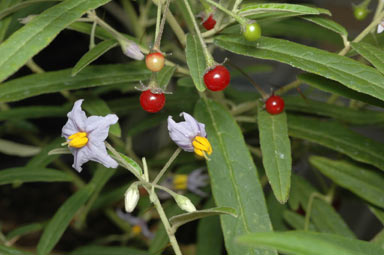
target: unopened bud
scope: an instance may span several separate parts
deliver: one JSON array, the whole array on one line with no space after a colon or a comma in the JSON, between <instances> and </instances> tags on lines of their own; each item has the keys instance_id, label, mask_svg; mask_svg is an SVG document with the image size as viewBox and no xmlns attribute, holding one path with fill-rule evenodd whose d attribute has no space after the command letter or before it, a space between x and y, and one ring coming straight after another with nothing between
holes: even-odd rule
<instances>
[{"instance_id":1,"label":"unopened bud","mask_svg":"<svg viewBox=\"0 0 384 255\"><path fill-rule=\"evenodd\" d=\"M140 49L140 48L135 42L128 40L120 40L119 42L121 46L123 53L127 56L134 59L139 60L143 60L144 58L144 56Z\"/></svg>"},{"instance_id":2,"label":"unopened bud","mask_svg":"<svg viewBox=\"0 0 384 255\"><path fill-rule=\"evenodd\" d=\"M196 209L192 202L187 197L180 195L176 195L178 196L174 196L174 198L177 204L180 208L181 209L188 212L192 212L196 211Z\"/></svg>"},{"instance_id":3,"label":"unopened bud","mask_svg":"<svg viewBox=\"0 0 384 255\"><path fill-rule=\"evenodd\" d=\"M138 187L137 183L133 183L127 190L125 193L125 210L129 213L131 213L135 208L138 202L140 196Z\"/></svg>"}]
</instances>

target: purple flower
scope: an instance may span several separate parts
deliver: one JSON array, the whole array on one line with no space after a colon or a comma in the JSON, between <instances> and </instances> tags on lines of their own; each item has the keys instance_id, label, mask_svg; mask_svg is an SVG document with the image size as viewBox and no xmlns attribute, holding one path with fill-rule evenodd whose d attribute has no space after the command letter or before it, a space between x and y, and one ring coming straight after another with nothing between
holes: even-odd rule
<instances>
[{"instance_id":1,"label":"purple flower","mask_svg":"<svg viewBox=\"0 0 384 255\"><path fill-rule=\"evenodd\" d=\"M190 152L194 152L199 156L207 158L206 154L210 155L212 152L212 148L209 142L206 137L205 125L202 123L200 123L190 115L187 113L183 112L179 115L184 117L185 121L177 123L173 120L171 116L168 117L168 127L170 138L181 148L185 151Z\"/></svg>"},{"instance_id":2,"label":"purple flower","mask_svg":"<svg viewBox=\"0 0 384 255\"><path fill-rule=\"evenodd\" d=\"M131 213L126 213L121 210L116 210L117 215L122 219L126 221L131 225L132 225L132 230L133 234L137 235L141 233L147 238L149 239L153 239L154 235L149 229L146 221L138 217L135 217L130 214Z\"/></svg>"},{"instance_id":3,"label":"purple flower","mask_svg":"<svg viewBox=\"0 0 384 255\"><path fill-rule=\"evenodd\" d=\"M81 108L82 99L76 101L71 111L67 114L68 120L62 130L62 137L66 138L68 146L74 157L74 162L72 166L79 172L82 170L82 165L90 160L103 164L106 168L116 168L119 164L108 155L104 142L108 135L110 125L117 123L118 117L114 114L108 114L106 117L96 116L87 117L85 113Z\"/></svg>"}]
</instances>

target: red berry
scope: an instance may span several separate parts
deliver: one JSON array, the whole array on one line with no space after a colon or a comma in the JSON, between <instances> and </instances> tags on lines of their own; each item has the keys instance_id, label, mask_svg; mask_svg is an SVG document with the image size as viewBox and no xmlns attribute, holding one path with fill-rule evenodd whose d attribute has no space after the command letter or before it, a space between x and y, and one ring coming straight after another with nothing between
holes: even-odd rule
<instances>
[{"instance_id":1,"label":"red berry","mask_svg":"<svg viewBox=\"0 0 384 255\"><path fill-rule=\"evenodd\" d=\"M218 65L204 74L204 81L207 88L213 91L220 91L226 88L230 82L230 75L229 71L225 67L221 65Z\"/></svg>"},{"instance_id":2,"label":"red berry","mask_svg":"<svg viewBox=\"0 0 384 255\"><path fill-rule=\"evenodd\" d=\"M210 30L213 29L216 23L216 20L214 19L212 13L202 24L206 30Z\"/></svg>"},{"instance_id":3,"label":"red berry","mask_svg":"<svg viewBox=\"0 0 384 255\"><path fill-rule=\"evenodd\" d=\"M159 111L164 107L165 101L165 97L163 93L157 94L152 93L150 90L145 90L147 91L143 91L140 96L140 103L143 109L148 112L154 113Z\"/></svg>"},{"instance_id":4,"label":"red berry","mask_svg":"<svg viewBox=\"0 0 384 255\"><path fill-rule=\"evenodd\" d=\"M151 53L147 55L145 60L147 68L153 72L157 72L161 70L164 66L165 61L164 57L161 53L157 52L153 53Z\"/></svg>"},{"instance_id":5,"label":"red berry","mask_svg":"<svg viewBox=\"0 0 384 255\"><path fill-rule=\"evenodd\" d=\"M281 97L274 95L273 95L269 97L266 102L265 105L267 112L273 115L281 113L284 109L284 101Z\"/></svg>"}]
</instances>

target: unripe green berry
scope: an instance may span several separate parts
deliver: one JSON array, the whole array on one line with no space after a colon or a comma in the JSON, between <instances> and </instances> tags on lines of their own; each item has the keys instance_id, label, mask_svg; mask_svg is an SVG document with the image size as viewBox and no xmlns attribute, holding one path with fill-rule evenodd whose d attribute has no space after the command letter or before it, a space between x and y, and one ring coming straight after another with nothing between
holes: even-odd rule
<instances>
[{"instance_id":1,"label":"unripe green berry","mask_svg":"<svg viewBox=\"0 0 384 255\"><path fill-rule=\"evenodd\" d=\"M355 7L354 10L354 15L357 20L364 20L367 16L369 14L369 10L365 9L367 8L361 7Z\"/></svg>"},{"instance_id":2,"label":"unripe green berry","mask_svg":"<svg viewBox=\"0 0 384 255\"><path fill-rule=\"evenodd\" d=\"M243 35L246 40L251 41L257 41L261 36L261 29L258 23L256 22L251 22L253 23L248 23L243 29Z\"/></svg>"}]
</instances>

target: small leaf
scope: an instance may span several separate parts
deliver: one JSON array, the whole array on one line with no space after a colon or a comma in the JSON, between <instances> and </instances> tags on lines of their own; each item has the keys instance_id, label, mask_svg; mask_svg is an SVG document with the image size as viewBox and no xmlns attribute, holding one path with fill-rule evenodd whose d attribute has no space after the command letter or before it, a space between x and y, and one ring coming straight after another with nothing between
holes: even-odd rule
<instances>
[{"instance_id":1,"label":"small leaf","mask_svg":"<svg viewBox=\"0 0 384 255\"><path fill-rule=\"evenodd\" d=\"M186 54L187 63L190 71L191 76L193 80L197 90L201 92L205 91L205 85L203 79L207 66L206 65L206 61L202 46L197 36L188 34L190 35L187 35Z\"/></svg>"},{"instance_id":2,"label":"small leaf","mask_svg":"<svg viewBox=\"0 0 384 255\"><path fill-rule=\"evenodd\" d=\"M149 253L148 252L141 250L133 248L126 247L120 246L107 246L91 245L88 245L78 248L72 252L68 253L71 255L146 255Z\"/></svg>"},{"instance_id":3,"label":"small leaf","mask_svg":"<svg viewBox=\"0 0 384 255\"><path fill-rule=\"evenodd\" d=\"M93 115L101 116L105 116L112 113L109 107L105 101L100 98L96 96L90 96L92 97L87 97L83 104L84 109L90 114ZM121 129L119 123L110 126L110 128L109 132L114 135L118 137L121 137Z\"/></svg>"},{"instance_id":4,"label":"small leaf","mask_svg":"<svg viewBox=\"0 0 384 255\"><path fill-rule=\"evenodd\" d=\"M381 173L358 166L342 160L333 160L322 157L312 156L309 160L311 164L315 167L322 173L340 186L347 189L358 196L384 209L384 177Z\"/></svg>"},{"instance_id":5,"label":"small leaf","mask_svg":"<svg viewBox=\"0 0 384 255\"><path fill-rule=\"evenodd\" d=\"M127 156L121 153L119 153L122 158L123 158L125 162L121 162L135 172L140 176L143 175L143 171L140 165L135 162L134 160Z\"/></svg>"},{"instance_id":6,"label":"small leaf","mask_svg":"<svg viewBox=\"0 0 384 255\"><path fill-rule=\"evenodd\" d=\"M269 17L264 14L272 14L275 18L277 14L282 13L286 13L290 16L307 15L317 15L321 14L319 9L306 6L303 5L291 4L267 3L261 4L251 4L247 5L239 10L239 14L242 16L248 16L252 15L252 18L264 18ZM327 10L325 14L330 14ZM286 17L288 16L283 16Z\"/></svg>"},{"instance_id":7,"label":"small leaf","mask_svg":"<svg viewBox=\"0 0 384 255\"><path fill-rule=\"evenodd\" d=\"M61 117L66 115L66 114L70 109L67 104L63 106L38 106L16 107L12 108L0 112L0 121L4 120L15 119L29 119L55 117Z\"/></svg>"},{"instance_id":8,"label":"small leaf","mask_svg":"<svg viewBox=\"0 0 384 255\"><path fill-rule=\"evenodd\" d=\"M262 154L263 165L275 196L280 203L285 203L288 199L290 190L292 162L290 141L288 135L288 131L286 114L284 112L276 115L272 115L258 107L259 110L258 115L258 125L259 129L260 143Z\"/></svg>"},{"instance_id":9,"label":"small leaf","mask_svg":"<svg viewBox=\"0 0 384 255\"><path fill-rule=\"evenodd\" d=\"M364 241L348 238L333 234L318 233L303 231L289 231L287 232L276 232L254 233L242 236L238 238L239 242L245 245L256 247L263 247L276 248L279 252L299 255L379 255L384 255L384 250L374 244Z\"/></svg>"},{"instance_id":10,"label":"small leaf","mask_svg":"<svg viewBox=\"0 0 384 255\"><path fill-rule=\"evenodd\" d=\"M57 170L44 168L24 167L20 167L18 168L13 168L5 169L0 171L0 185L10 184L14 183L37 182L67 182L72 181L72 177L67 174Z\"/></svg>"},{"instance_id":11,"label":"small leaf","mask_svg":"<svg viewBox=\"0 0 384 255\"><path fill-rule=\"evenodd\" d=\"M48 154L49 156L54 155L68 154L72 154L71 153L68 148L69 147L65 147L63 148L56 148L49 151Z\"/></svg>"},{"instance_id":12,"label":"small leaf","mask_svg":"<svg viewBox=\"0 0 384 255\"><path fill-rule=\"evenodd\" d=\"M327 121L311 118L289 115L288 120L289 134L294 137L307 140L327 147L344 154L355 160L365 163L371 164L383 170L384 170L384 160L382 156L384 153L384 148L382 144L371 139L361 135L334 121Z\"/></svg>"},{"instance_id":13,"label":"small leaf","mask_svg":"<svg viewBox=\"0 0 384 255\"><path fill-rule=\"evenodd\" d=\"M53 217L45 228L43 233L37 246L37 255L48 255L54 247L59 240L78 210L83 206L93 193L94 187L93 185L88 185L75 193L68 199L65 202L62 206L58 209Z\"/></svg>"},{"instance_id":14,"label":"small leaf","mask_svg":"<svg viewBox=\"0 0 384 255\"><path fill-rule=\"evenodd\" d=\"M228 35L223 35L215 38L215 44L225 49L235 53L262 59L273 60L288 64L292 66L339 82L351 89L370 95L379 99L384 100L384 76L375 69L350 58L342 56L319 49L306 46L285 40L273 38L262 37L255 43L249 42L240 36Z\"/></svg>"},{"instance_id":15,"label":"small leaf","mask_svg":"<svg viewBox=\"0 0 384 255\"><path fill-rule=\"evenodd\" d=\"M384 74L384 52L382 49L367 43L361 42L358 43L352 42L351 45L354 50L355 50L362 56L366 59L373 65L383 74Z\"/></svg>"},{"instance_id":16,"label":"small leaf","mask_svg":"<svg viewBox=\"0 0 384 255\"><path fill-rule=\"evenodd\" d=\"M320 16L304 16L301 18L316 24L332 31L341 35L342 36L347 37L348 35L348 33L346 29L341 25L334 21L330 19L324 18Z\"/></svg>"},{"instance_id":17,"label":"small leaf","mask_svg":"<svg viewBox=\"0 0 384 255\"><path fill-rule=\"evenodd\" d=\"M0 153L1 153L14 156L25 157L29 157L35 155L39 153L41 149L38 147L16 143L8 140L0 139Z\"/></svg>"},{"instance_id":18,"label":"small leaf","mask_svg":"<svg viewBox=\"0 0 384 255\"><path fill-rule=\"evenodd\" d=\"M0 60L0 82L6 79L21 67L30 59L49 44L57 35L60 31L80 17L86 12L109 2L111 0L66 0L46 10L16 32L11 35L7 40L0 45L0 56L2 56Z\"/></svg>"},{"instance_id":19,"label":"small leaf","mask_svg":"<svg viewBox=\"0 0 384 255\"><path fill-rule=\"evenodd\" d=\"M157 78L158 86L161 88L165 91L176 69L176 66L164 66L164 67L159 73L158 71Z\"/></svg>"},{"instance_id":20,"label":"small leaf","mask_svg":"<svg viewBox=\"0 0 384 255\"><path fill-rule=\"evenodd\" d=\"M230 215L234 217L237 217L236 210L232 208L228 207L217 207L213 208L196 211L194 212L181 214L170 218L170 222L175 230L179 228L182 225L192 221L211 216L220 215Z\"/></svg>"},{"instance_id":21,"label":"small leaf","mask_svg":"<svg viewBox=\"0 0 384 255\"><path fill-rule=\"evenodd\" d=\"M21 236L36 232L42 230L44 226L44 224L40 223L31 223L33 224L24 225L13 230L8 233L6 237L8 241L9 240L12 240L13 238L17 238Z\"/></svg>"},{"instance_id":22,"label":"small leaf","mask_svg":"<svg viewBox=\"0 0 384 255\"><path fill-rule=\"evenodd\" d=\"M111 49L117 46L119 44L114 40L106 40L99 43L85 54L81 57L81 58L72 69L72 76L75 76L87 66L91 64L94 61L107 52Z\"/></svg>"},{"instance_id":23,"label":"small leaf","mask_svg":"<svg viewBox=\"0 0 384 255\"><path fill-rule=\"evenodd\" d=\"M33 255L33 253L25 251L10 247L2 245L0 245L0 254L9 255Z\"/></svg>"}]
</instances>

